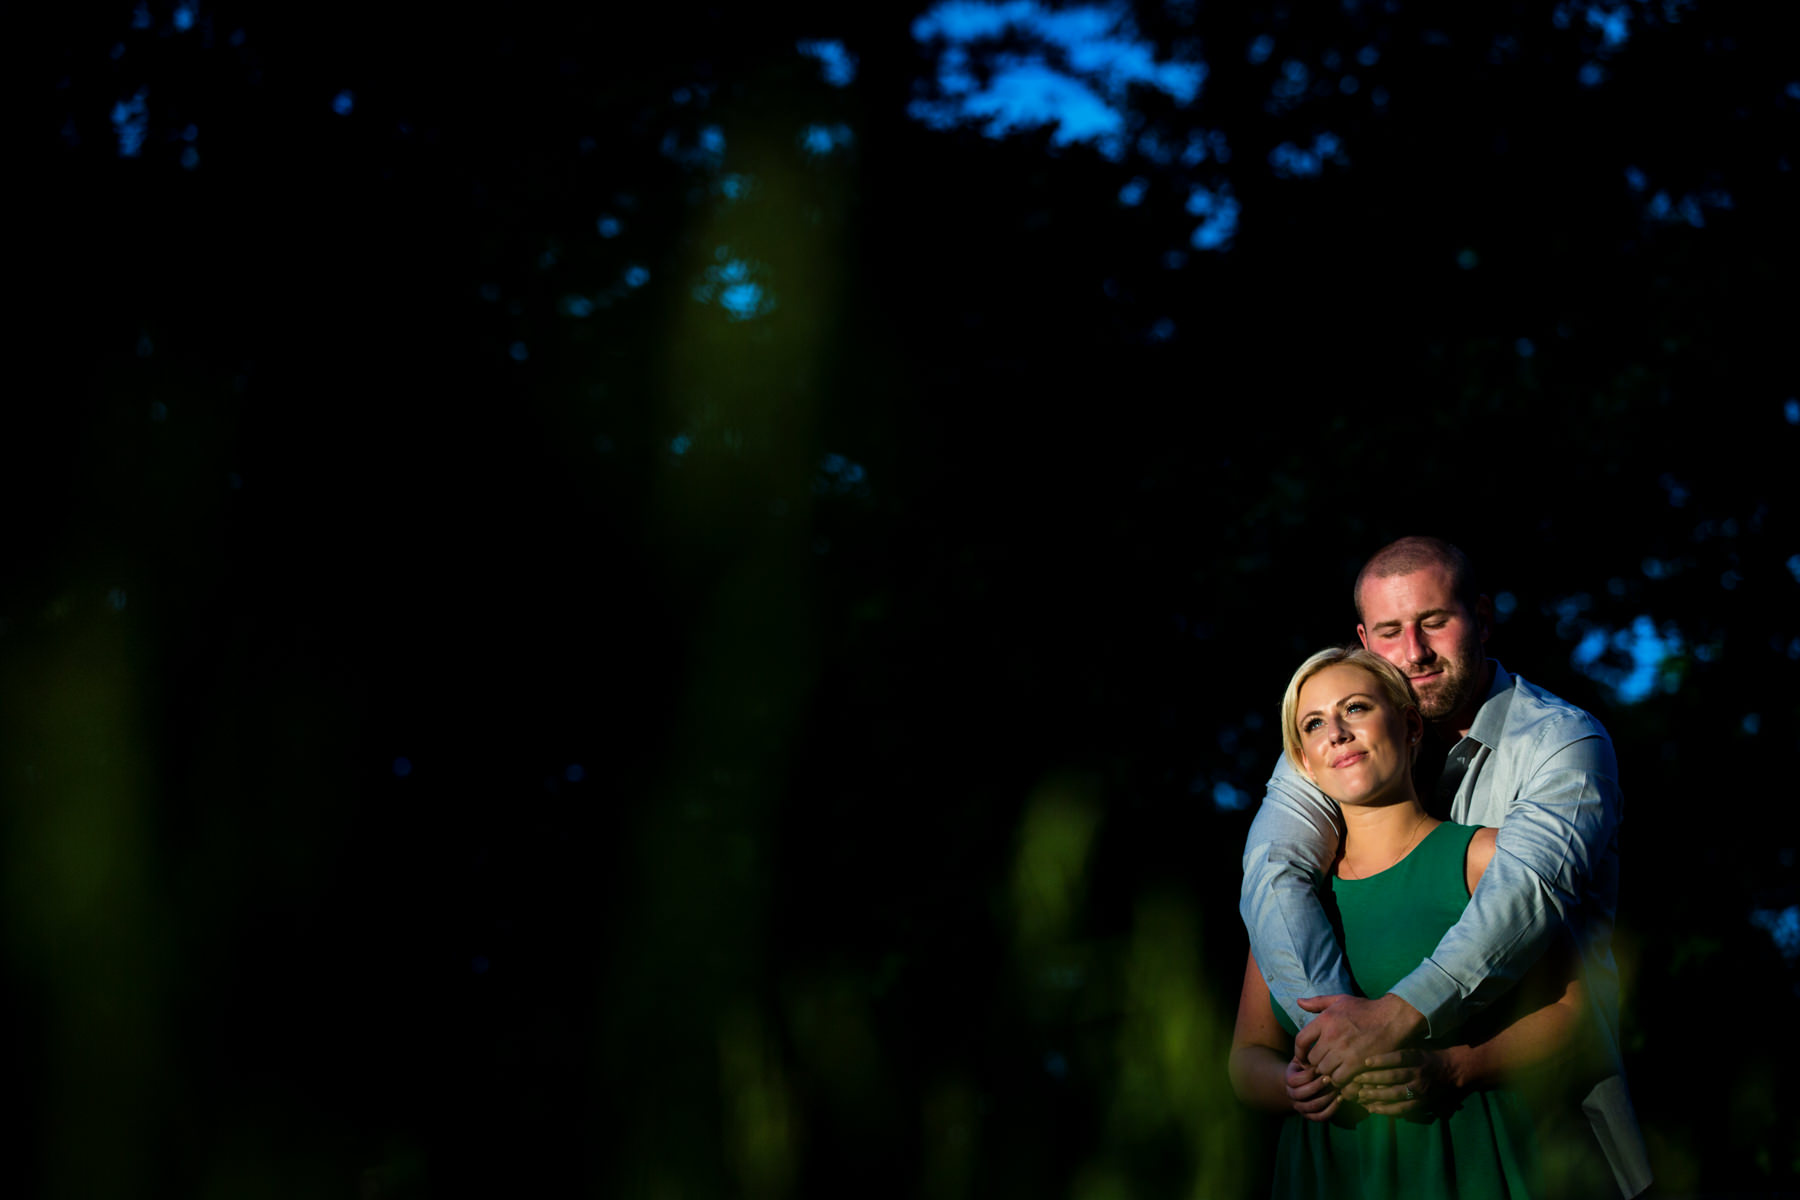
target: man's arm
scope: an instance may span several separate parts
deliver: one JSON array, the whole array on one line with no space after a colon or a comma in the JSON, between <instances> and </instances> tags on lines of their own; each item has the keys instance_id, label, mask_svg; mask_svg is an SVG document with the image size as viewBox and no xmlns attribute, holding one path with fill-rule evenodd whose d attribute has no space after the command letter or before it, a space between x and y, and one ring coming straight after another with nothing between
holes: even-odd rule
<instances>
[{"instance_id":1,"label":"man's arm","mask_svg":"<svg viewBox=\"0 0 1800 1200\"><path fill-rule=\"evenodd\" d=\"M1368 1058L1365 1071L1357 1076L1357 1101L1373 1114L1400 1116L1454 1102L1455 1097L1475 1089L1517 1084L1521 1076L1548 1069L1571 1052L1583 1027L1588 1007L1579 978L1566 978L1561 994L1549 1003L1526 1014L1486 1040L1435 1051L1406 1049Z\"/></svg>"},{"instance_id":2,"label":"man's arm","mask_svg":"<svg viewBox=\"0 0 1800 1200\"><path fill-rule=\"evenodd\" d=\"M1522 977L1544 952L1558 928L1568 922L1580 904L1588 880L1613 840L1622 811L1616 758L1608 738L1596 733L1558 748L1541 763L1508 806L1499 827L1495 855L1462 917L1445 935L1429 958L1391 990L1424 1015L1432 1035L1444 1033L1491 1003Z\"/></svg>"},{"instance_id":3,"label":"man's arm","mask_svg":"<svg viewBox=\"0 0 1800 1200\"><path fill-rule=\"evenodd\" d=\"M1240 909L1260 971L1273 996L1300 1029L1310 1016L1295 1003L1299 997L1351 992L1352 981L1315 885L1317 875L1329 869L1341 840L1341 819L1334 805L1283 757L1277 764L1246 841Z\"/></svg>"},{"instance_id":4,"label":"man's arm","mask_svg":"<svg viewBox=\"0 0 1800 1200\"><path fill-rule=\"evenodd\" d=\"M1580 957L1566 928L1557 932L1555 945L1535 966L1510 999L1514 1015L1508 1025L1483 1039L1438 1050L1410 1048L1367 1058L1364 1070L1344 1092L1372 1113L1401 1116L1418 1108L1439 1108L1472 1089L1513 1084L1526 1075L1550 1071L1579 1061L1583 1056L1571 1053L1589 1010L1582 981ZM1496 832L1492 827L1476 831L1465 858L1465 874L1471 893L1477 893L1495 854Z\"/></svg>"}]
</instances>

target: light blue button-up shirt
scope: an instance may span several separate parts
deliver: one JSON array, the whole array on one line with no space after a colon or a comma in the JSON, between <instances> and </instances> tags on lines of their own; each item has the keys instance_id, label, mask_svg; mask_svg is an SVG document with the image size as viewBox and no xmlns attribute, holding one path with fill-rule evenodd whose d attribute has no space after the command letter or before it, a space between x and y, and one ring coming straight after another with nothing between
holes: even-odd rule
<instances>
[{"instance_id":1,"label":"light blue button-up shirt","mask_svg":"<svg viewBox=\"0 0 1800 1200\"><path fill-rule=\"evenodd\" d=\"M1432 1036L1444 1034L1500 997L1530 969L1565 924L1578 946L1597 1032L1615 1065L1615 1076L1595 1089L1586 1107L1624 1194L1633 1196L1650 1182L1646 1156L1618 1067L1618 974L1611 947L1619 880L1618 828L1623 813L1616 758L1607 731L1589 714L1494 665L1494 681L1468 733L1448 753L1446 777L1465 759L1468 764L1450 804L1450 818L1456 822L1497 828L1496 852L1460 921L1446 933L1433 954L1390 990L1423 1014ZM1294 1002L1299 997L1354 992L1350 976L1316 890L1337 855L1344 827L1336 806L1284 757L1278 763L1247 839L1240 907L1256 957L1273 997L1301 1027L1311 1017Z\"/></svg>"}]
</instances>

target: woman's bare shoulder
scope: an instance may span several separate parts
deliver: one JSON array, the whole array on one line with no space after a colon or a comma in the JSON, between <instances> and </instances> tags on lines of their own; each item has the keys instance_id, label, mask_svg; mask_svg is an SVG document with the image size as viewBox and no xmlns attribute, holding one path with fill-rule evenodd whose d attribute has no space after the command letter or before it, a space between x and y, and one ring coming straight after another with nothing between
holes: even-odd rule
<instances>
[{"instance_id":1,"label":"woman's bare shoulder","mask_svg":"<svg viewBox=\"0 0 1800 1200\"><path fill-rule=\"evenodd\" d=\"M1472 894L1492 859L1495 851L1497 832L1494 828L1480 826L1470 840L1465 857L1465 879L1468 890Z\"/></svg>"}]
</instances>

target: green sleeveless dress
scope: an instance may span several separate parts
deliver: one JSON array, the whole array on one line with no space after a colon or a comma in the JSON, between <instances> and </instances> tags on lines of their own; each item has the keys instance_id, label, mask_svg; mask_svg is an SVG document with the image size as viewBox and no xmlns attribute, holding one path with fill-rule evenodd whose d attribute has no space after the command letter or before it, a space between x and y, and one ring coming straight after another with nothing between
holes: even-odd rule
<instances>
[{"instance_id":1,"label":"green sleeveless dress","mask_svg":"<svg viewBox=\"0 0 1800 1200\"><path fill-rule=\"evenodd\" d=\"M1278 1197L1316 1197L1360 1200L1527 1197L1543 1195L1530 1113L1517 1092L1495 1089L1469 1093L1452 1113L1403 1117L1365 1116L1353 1126L1308 1121L1295 1114L1285 1118L1278 1149L1273 1194ZM1468 899L1464 868L1467 847L1477 828L1445 822L1432 831L1407 857L1387 870L1362 880L1330 879L1336 911L1333 916L1353 979L1363 996L1381 996L1434 951L1443 933L1460 918ZM1290 1034L1296 1032L1287 1014L1275 1006L1276 1017Z\"/></svg>"}]
</instances>

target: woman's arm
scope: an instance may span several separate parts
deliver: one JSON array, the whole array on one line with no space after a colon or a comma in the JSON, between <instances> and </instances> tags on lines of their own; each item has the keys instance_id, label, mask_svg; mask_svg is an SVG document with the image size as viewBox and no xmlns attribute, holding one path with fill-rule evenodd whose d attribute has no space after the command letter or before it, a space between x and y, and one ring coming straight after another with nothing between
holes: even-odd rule
<instances>
[{"instance_id":1,"label":"woman's arm","mask_svg":"<svg viewBox=\"0 0 1800 1200\"><path fill-rule=\"evenodd\" d=\"M1499 1085L1507 1075L1528 1070L1565 1051L1574 1041L1587 1008L1578 957L1568 937L1560 931L1549 951L1521 986L1528 995L1535 978L1542 1003L1490 1037L1473 1044L1450 1047L1451 1077L1463 1088L1475 1088ZM1464 870L1472 897L1495 856L1497 830L1484 827L1472 837Z\"/></svg>"},{"instance_id":2,"label":"woman's arm","mask_svg":"<svg viewBox=\"0 0 1800 1200\"><path fill-rule=\"evenodd\" d=\"M1229 1063L1229 1072L1234 1092L1249 1106L1271 1113L1297 1112L1311 1120L1329 1120L1339 1107L1339 1095L1331 1089L1328 1079L1315 1074L1306 1064L1293 1061L1291 1040L1278 1023L1271 1007L1269 992L1253 953L1248 956Z\"/></svg>"},{"instance_id":3,"label":"woman's arm","mask_svg":"<svg viewBox=\"0 0 1800 1200\"><path fill-rule=\"evenodd\" d=\"M1488 1039L1472 1044L1450 1047L1444 1052L1448 1060L1448 1076L1455 1085L1464 1090L1503 1085L1513 1076L1529 1071L1559 1057L1573 1045L1587 1007L1584 986L1578 977L1567 979L1562 994L1552 1002L1526 1014Z\"/></svg>"}]
</instances>

